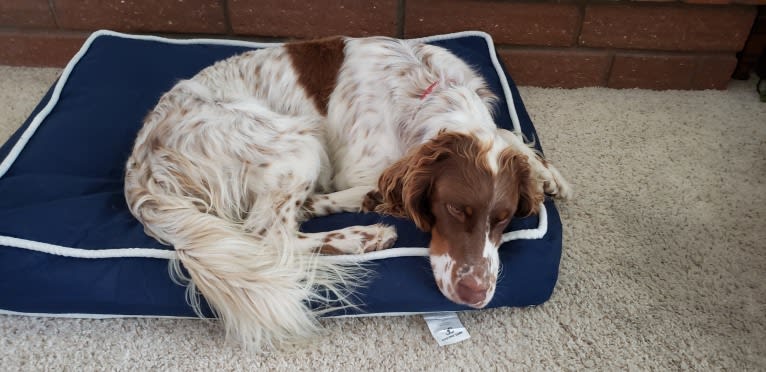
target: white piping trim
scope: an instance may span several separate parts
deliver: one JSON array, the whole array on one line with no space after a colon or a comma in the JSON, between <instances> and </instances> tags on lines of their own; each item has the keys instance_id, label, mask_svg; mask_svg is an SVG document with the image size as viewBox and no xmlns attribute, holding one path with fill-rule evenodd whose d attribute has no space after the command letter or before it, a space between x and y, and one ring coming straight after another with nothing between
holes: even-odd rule
<instances>
[{"instance_id":1,"label":"white piping trim","mask_svg":"<svg viewBox=\"0 0 766 372\"><path fill-rule=\"evenodd\" d=\"M113 258L136 257L146 258L173 259L177 258L175 251L152 248L122 248L100 249L87 249L66 247L57 245L34 241L4 236L0 236L0 245L31 250L54 255L76 258L96 259L103 258Z\"/></svg>"},{"instance_id":2,"label":"white piping trim","mask_svg":"<svg viewBox=\"0 0 766 372\"><path fill-rule=\"evenodd\" d=\"M153 41L171 44L187 45L192 44L208 44L262 48L282 45L284 43L268 43L221 39L172 39L150 35L134 35L105 30L100 30L91 34L62 72L47 104L35 117L0 165L0 178L2 178L19 155L32 136L57 104L61 93L72 71L96 39L101 36L111 36L129 39ZM167 259L176 259L175 251L150 248L116 248L92 250L62 246L5 236L0 236L0 245L31 250L61 256L93 259L104 258L137 257ZM491 59L502 86L515 132L520 132L520 126L509 85L497 58L493 41L488 33L477 31L464 31L455 33L411 39L426 42L440 41L470 36L483 37L487 43ZM396 257L417 256L428 256L428 249L420 247L402 247L356 255L336 256L323 256L323 259L356 262ZM502 242L519 239L540 239L547 233L547 214L544 204L540 211L538 228L532 229L520 230L504 233Z\"/></svg>"},{"instance_id":3,"label":"white piping trim","mask_svg":"<svg viewBox=\"0 0 766 372\"><path fill-rule=\"evenodd\" d=\"M126 248L92 249L75 248L4 236L0 236L0 246L5 246L25 249L55 255L67 257L90 259L132 257L166 259L177 259L176 251L151 248ZM399 247L390 249L355 255L324 256L320 259L338 262L359 262L398 257L428 257L428 248L418 247ZM545 206L540 209L538 228L513 231L505 233L502 238L502 244L512 240L527 239L541 239L547 231L547 214Z\"/></svg>"},{"instance_id":4,"label":"white piping trim","mask_svg":"<svg viewBox=\"0 0 766 372\"><path fill-rule=\"evenodd\" d=\"M177 259L176 251L151 248L125 248L91 249L74 248L5 236L0 236L0 246L13 247L66 257L90 259L134 257L144 258L171 259ZM353 255L321 256L322 260L338 262L360 262L399 257L429 257L428 248L420 247L398 247L385 250ZM540 210L538 228L513 231L505 233L502 237L502 243L514 240L520 240L541 239L547 231L547 213L544 204Z\"/></svg>"},{"instance_id":5,"label":"white piping trim","mask_svg":"<svg viewBox=\"0 0 766 372\"><path fill-rule=\"evenodd\" d=\"M323 317L323 318L332 319L354 318L377 317L385 317L404 316L423 315L435 313L444 311L435 311L431 312L397 312L375 313L365 313L353 314L339 315Z\"/></svg>"},{"instance_id":6,"label":"white piping trim","mask_svg":"<svg viewBox=\"0 0 766 372\"><path fill-rule=\"evenodd\" d=\"M111 314L94 314L88 313L89 314L78 313L39 313L19 312L0 309L0 315L10 315L19 316L38 317L61 318L84 319L104 319L127 318L150 318L154 319L158 318L167 319L201 319L198 317L170 316L158 315L133 315Z\"/></svg>"},{"instance_id":7,"label":"white piping trim","mask_svg":"<svg viewBox=\"0 0 766 372\"><path fill-rule=\"evenodd\" d=\"M543 238L547 232L548 225L547 214L547 208L542 202L541 204L538 217L538 227L534 229L528 229L512 231L503 234L502 239L503 243L513 240L526 239L526 240Z\"/></svg>"},{"instance_id":8,"label":"white piping trim","mask_svg":"<svg viewBox=\"0 0 766 372\"><path fill-rule=\"evenodd\" d=\"M429 256L428 252L428 248L420 247L398 247L388 249L360 254L325 256L320 256L320 259L333 262L360 262L398 257L425 257Z\"/></svg>"},{"instance_id":9,"label":"white piping trim","mask_svg":"<svg viewBox=\"0 0 766 372\"><path fill-rule=\"evenodd\" d=\"M140 318L163 319L203 319L214 320L214 318L203 318L188 316L145 315L104 314L68 313L40 313L20 312L0 309L0 315L26 316L31 317L63 318L72 319L121 319ZM433 312L396 312L374 313L367 313L327 316L321 318L330 319L355 318L376 317L424 315L444 311L435 311ZM476 311L474 310L463 310L466 311Z\"/></svg>"}]
</instances>

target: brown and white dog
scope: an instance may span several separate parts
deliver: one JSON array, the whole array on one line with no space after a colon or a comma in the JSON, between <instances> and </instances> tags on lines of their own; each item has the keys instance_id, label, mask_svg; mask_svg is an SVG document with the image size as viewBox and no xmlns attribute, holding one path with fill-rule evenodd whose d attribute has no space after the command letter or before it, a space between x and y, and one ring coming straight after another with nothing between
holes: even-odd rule
<instances>
[{"instance_id":1,"label":"brown and white dog","mask_svg":"<svg viewBox=\"0 0 766 372\"><path fill-rule=\"evenodd\" d=\"M498 249L503 231L513 217L537 213L545 192L566 198L571 189L556 169L542 159L514 133L496 127L491 112L496 99L479 76L461 60L444 49L422 43L379 37L355 39L338 37L252 51L221 61L171 88L147 117L126 167L125 194L130 209L153 237L173 246L190 277L187 295L199 313L198 289L223 321L226 331L250 349L299 342L319 330L317 319L322 310L312 310L308 303L329 303L334 299L349 302L349 289L360 283L364 268L347 262L317 258L318 254L356 254L391 247L397 237L394 228L385 225L355 226L323 233L299 233L299 223L310 217L345 211L371 210L412 219L422 231L431 232L430 259L438 288L449 300L480 309L493 298L499 267ZM174 276L184 277L177 260L173 266Z\"/></svg>"}]
</instances>

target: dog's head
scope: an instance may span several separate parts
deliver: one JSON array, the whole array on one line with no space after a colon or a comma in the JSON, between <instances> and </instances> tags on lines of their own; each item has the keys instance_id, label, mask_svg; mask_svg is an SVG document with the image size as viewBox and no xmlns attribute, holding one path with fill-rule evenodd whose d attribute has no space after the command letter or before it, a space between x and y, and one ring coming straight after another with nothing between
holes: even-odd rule
<instances>
[{"instance_id":1,"label":"dog's head","mask_svg":"<svg viewBox=\"0 0 766 372\"><path fill-rule=\"evenodd\" d=\"M525 216L537 213L543 197L541 189L532 175L526 156L508 147L503 148L494 143L480 140L476 136L451 132L441 132L436 137L412 150L404 157L384 171L379 180L379 187L384 202L376 208L378 212L409 218L422 230L431 233L429 252L436 283L443 294L454 302L477 308L485 307L493 297L499 269L498 247L504 230L514 216Z\"/></svg>"}]
</instances>

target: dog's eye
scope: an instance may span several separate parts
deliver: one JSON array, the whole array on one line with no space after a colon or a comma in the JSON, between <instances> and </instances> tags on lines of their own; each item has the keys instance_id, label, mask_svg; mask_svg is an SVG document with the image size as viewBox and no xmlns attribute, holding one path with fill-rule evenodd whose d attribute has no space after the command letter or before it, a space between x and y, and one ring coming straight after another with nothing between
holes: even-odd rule
<instances>
[{"instance_id":1,"label":"dog's eye","mask_svg":"<svg viewBox=\"0 0 766 372\"><path fill-rule=\"evenodd\" d=\"M465 218L466 214L461 208L449 203L446 206L447 211L456 218L461 219Z\"/></svg>"},{"instance_id":2,"label":"dog's eye","mask_svg":"<svg viewBox=\"0 0 766 372\"><path fill-rule=\"evenodd\" d=\"M506 211L502 211L504 212L499 213L494 217L492 219L492 225L494 226L503 225L510 221L510 213Z\"/></svg>"}]
</instances>

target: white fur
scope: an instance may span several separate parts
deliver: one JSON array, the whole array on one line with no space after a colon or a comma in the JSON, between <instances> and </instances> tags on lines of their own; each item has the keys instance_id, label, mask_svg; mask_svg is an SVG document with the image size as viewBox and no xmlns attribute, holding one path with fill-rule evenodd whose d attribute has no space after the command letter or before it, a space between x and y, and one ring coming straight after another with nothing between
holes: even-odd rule
<instances>
[{"instance_id":1,"label":"white fur","mask_svg":"<svg viewBox=\"0 0 766 372\"><path fill-rule=\"evenodd\" d=\"M455 260L448 254L444 254L440 255L430 255L430 261L434 277L440 291L448 298L456 298L457 296L453 283L452 276L452 272L455 265Z\"/></svg>"},{"instance_id":2,"label":"white fur","mask_svg":"<svg viewBox=\"0 0 766 372\"><path fill-rule=\"evenodd\" d=\"M489 281L490 286L487 291L485 300L477 306L480 307L486 306L491 300L493 298L496 287L496 283L499 275L499 271L500 261L498 248L499 250L500 241L496 245L490 238L487 232L483 254L483 257L489 261L488 270L492 277Z\"/></svg>"}]
</instances>

